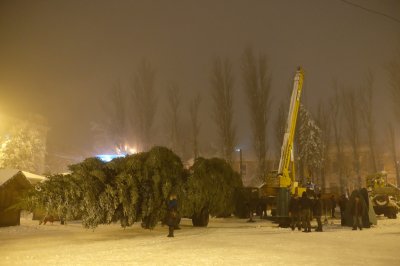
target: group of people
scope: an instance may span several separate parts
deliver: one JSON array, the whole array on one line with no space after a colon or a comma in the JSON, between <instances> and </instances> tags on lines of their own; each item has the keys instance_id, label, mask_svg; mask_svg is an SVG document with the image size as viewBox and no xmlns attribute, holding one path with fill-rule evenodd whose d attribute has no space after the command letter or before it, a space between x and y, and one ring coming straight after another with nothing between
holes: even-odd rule
<instances>
[{"instance_id":1,"label":"group of people","mask_svg":"<svg viewBox=\"0 0 400 266\"><path fill-rule=\"evenodd\" d=\"M316 232L321 232L323 231L321 218L323 213L324 203L321 198L321 194L315 194L313 198L309 197L308 192L303 192L301 198L296 194L292 196L289 202L289 215L291 219L290 227L293 231L297 227L300 232L303 227L303 232L311 232L311 223L312 217L315 217L317 222ZM338 201L340 209L341 219L341 225L345 225L346 208L350 207L349 211L353 221L353 230L362 230L363 227L362 218L367 211L359 195L355 196L353 201L349 205L349 201L346 195L342 195ZM329 200L330 204L331 217L335 219L336 200L333 194Z\"/></svg>"},{"instance_id":2,"label":"group of people","mask_svg":"<svg viewBox=\"0 0 400 266\"><path fill-rule=\"evenodd\" d=\"M303 192L302 196L299 198L297 194L293 195L290 200L289 205L289 215L291 218L291 222L290 226L293 231L297 227L299 231L303 228L303 232L311 232L311 219L312 215L316 217L318 225L316 229L317 232L322 232L322 224L321 220L322 210L322 202L319 194L317 194L315 199L313 200L309 198L307 193Z\"/></svg>"},{"instance_id":3,"label":"group of people","mask_svg":"<svg viewBox=\"0 0 400 266\"><path fill-rule=\"evenodd\" d=\"M315 194L311 199L307 192L303 192L301 198L296 194L292 196L289 202L289 215L291 219L290 227L293 231L297 227L300 232L303 227L303 232L311 232L311 223L312 217L315 217L317 222L316 232L321 232L323 231L321 218L323 213L323 209L325 205L321 198L321 194ZM353 221L353 230L362 230L363 226L362 217L366 212L366 208L362 202L360 195L356 194L349 205L349 200L346 195L343 195L339 198L338 203L340 208L341 222L341 226L346 225L345 216L346 218L346 210L349 206L349 212ZM179 221L177 195L175 194L171 194L167 203L167 215L165 221L169 228L169 232L168 237L174 237L174 229L178 228ZM335 219L336 200L333 194L330 199L330 206L331 217Z\"/></svg>"}]
</instances>

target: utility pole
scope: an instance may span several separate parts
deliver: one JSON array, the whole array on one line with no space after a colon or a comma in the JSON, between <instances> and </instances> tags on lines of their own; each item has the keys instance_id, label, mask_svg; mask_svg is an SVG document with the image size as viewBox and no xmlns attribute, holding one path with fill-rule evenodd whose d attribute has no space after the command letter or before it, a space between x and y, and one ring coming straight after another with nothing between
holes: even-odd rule
<instances>
[{"instance_id":1,"label":"utility pole","mask_svg":"<svg viewBox=\"0 0 400 266\"><path fill-rule=\"evenodd\" d=\"M243 172L242 157L242 149L238 148L237 147L236 151L239 152L240 160L239 165L239 169L241 178L243 178Z\"/></svg>"}]
</instances>

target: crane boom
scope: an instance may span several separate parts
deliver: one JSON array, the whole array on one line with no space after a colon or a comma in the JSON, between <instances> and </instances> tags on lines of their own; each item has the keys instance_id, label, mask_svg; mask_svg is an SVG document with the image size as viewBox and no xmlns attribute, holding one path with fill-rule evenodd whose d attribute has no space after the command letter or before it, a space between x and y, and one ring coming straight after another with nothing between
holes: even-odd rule
<instances>
[{"instance_id":1,"label":"crane boom","mask_svg":"<svg viewBox=\"0 0 400 266\"><path fill-rule=\"evenodd\" d=\"M289 172L290 162L293 161L293 147L296 125L300 103L300 98L303 84L304 76L303 70L299 67L295 74L294 81L293 89L291 97L290 106L286 126L281 152L280 163L279 162L278 174L280 178L279 183L279 187L288 187L292 185L294 181L294 167L292 173L292 177L290 177Z\"/></svg>"}]
</instances>

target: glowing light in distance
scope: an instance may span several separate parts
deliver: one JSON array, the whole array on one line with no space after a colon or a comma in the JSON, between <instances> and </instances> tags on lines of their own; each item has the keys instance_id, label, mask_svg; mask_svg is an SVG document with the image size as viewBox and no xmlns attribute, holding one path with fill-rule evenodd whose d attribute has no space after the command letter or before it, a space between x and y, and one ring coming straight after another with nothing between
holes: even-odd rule
<instances>
[{"instance_id":1,"label":"glowing light in distance","mask_svg":"<svg viewBox=\"0 0 400 266\"><path fill-rule=\"evenodd\" d=\"M100 155L97 155L96 157L105 162L110 162L112 160L116 158L125 157L125 155L121 154L104 154Z\"/></svg>"}]
</instances>

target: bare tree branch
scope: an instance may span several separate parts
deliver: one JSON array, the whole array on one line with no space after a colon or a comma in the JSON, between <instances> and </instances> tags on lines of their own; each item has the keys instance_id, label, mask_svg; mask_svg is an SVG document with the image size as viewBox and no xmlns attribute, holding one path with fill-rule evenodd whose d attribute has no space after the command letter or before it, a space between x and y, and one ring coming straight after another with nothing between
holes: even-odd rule
<instances>
[{"instance_id":1,"label":"bare tree branch","mask_svg":"<svg viewBox=\"0 0 400 266\"><path fill-rule=\"evenodd\" d=\"M191 120L192 136L192 143L194 159L197 159L199 155L199 142L200 124L198 114L199 116L199 109L201 101L200 93L199 95L198 93L190 103L189 110Z\"/></svg>"},{"instance_id":2,"label":"bare tree branch","mask_svg":"<svg viewBox=\"0 0 400 266\"><path fill-rule=\"evenodd\" d=\"M341 103L341 99L339 91L338 84L335 79L333 83L334 94L330 101L329 107L331 111L330 116L332 123L331 122L333 132L334 142L336 150L336 161L340 186L342 192L345 192L347 188L347 181L344 175L345 171L344 166L343 138L342 126L343 120L342 108Z\"/></svg>"},{"instance_id":3,"label":"bare tree branch","mask_svg":"<svg viewBox=\"0 0 400 266\"><path fill-rule=\"evenodd\" d=\"M214 119L218 128L218 134L220 139L220 143L222 155L229 163L232 163L232 155L234 150L236 134L233 124L233 86L232 63L227 59L223 60L219 57L214 60L211 78L211 91L214 102Z\"/></svg>"},{"instance_id":4,"label":"bare tree branch","mask_svg":"<svg viewBox=\"0 0 400 266\"><path fill-rule=\"evenodd\" d=\"M370 152L371 164L372 171L375 173L377 172L377 168L375 146L375 121L373 115L373 85L374 79L373 75L371 71L369 71L366 78L366 83L360 90L359 96L360 102L360 107L363 124L367 132L368 142Z\"/></svg>"},{"instance_id":5,"label":"bare tree branch","mask_svg":"<svg viewBox=\"0 0 400 266\"><path fill-rule=\"evenodd\" d=\"M320 101L318 108L317 115L317 121L316 121L321 130L323 147L322 152L323 165L321 169L321 185L323 190L327 189L326 188L326 173L330 162L328 154L328 152L330 148L331 143L332 125L332 121L330 118L330 111L327 106L327 105L323 103Z\"/></svg>"},{"instance_id":6,"label":"bare tree branch","mask_svg":"<svg viewBox=\"0 0 400 266\"><path fill-rule=\"evenodd\" d=\"M399 186L400 184L399 164L398 161L397 157L396 144L395 131L394 127L392 123L388 123L388 137L389 135L391 153L394 166L396 172L396 176L397 186Z\"/></svg>"},{"instance_id":7,"label":"bare tree branch","mask_svg":"<svg viewBox=\"0 0 400 266\"><path fill-rule=\"evenodd\" d=\"M180 135L179 128L179 111L181 100L180 87L175 83L170 83L167 89L167 94L168 108L167 117L168 115L167 122L168 120L167 126L169 130L171 147L173 151L179 154L181 151L181 147L179 147L179 139Z\"/></svg>"},{"instance_id":8,"label":"bare tree branch","mask_svg":"<svg viewBox=\"0 0 400 266\"><path fill-rule=\"evenodd\" d=\"M255 57L251 48L246 48L243 54L241 67L244 84L244 90L247 96L248 108L249 106L253 136L253 145L258 161L258 175L260 178L265 174L266 168L266 154L268 149L267 142L267 134L266 130L270 115L269 116L269 111L271 104L271 78L268 69L267 60L265 55L261 55L257 58Z\"/></svg>"},{"instance_id":9,"label":"bare tree branch","mask_svg":"<svg viewBox=\"0 0 400 266\"><path fill-rule=\"evenodd\" d=\"M134 78L132 89L132 100L133 106L132 122L134 126L138 129L141 142L142 150L145 150L149 148L151 144L152 128L156 111L157 104L157 100L155 94L154 88L155 82L155 70L150 63L143 59L139 66Z\"/></svg>"},{"instance_id":10,"label":"bare tree branch","mask_svg":"<svg viewBox=\"0 0 400 266\"><path fill-rule=\"evenodd\" d=\"M360 169L361 171L360 162L360 123L359 119L360 115L359 99L356 95L356 93L353 89L346 92L342 90L343 105L343 109L346 115L344 116L346 124L346 128L347 138L350 143L352 149L353 157L353 163L355 172L357 176L359 189L362 185L361 182L361 178Z\"/></svg>"}]
</instances>

